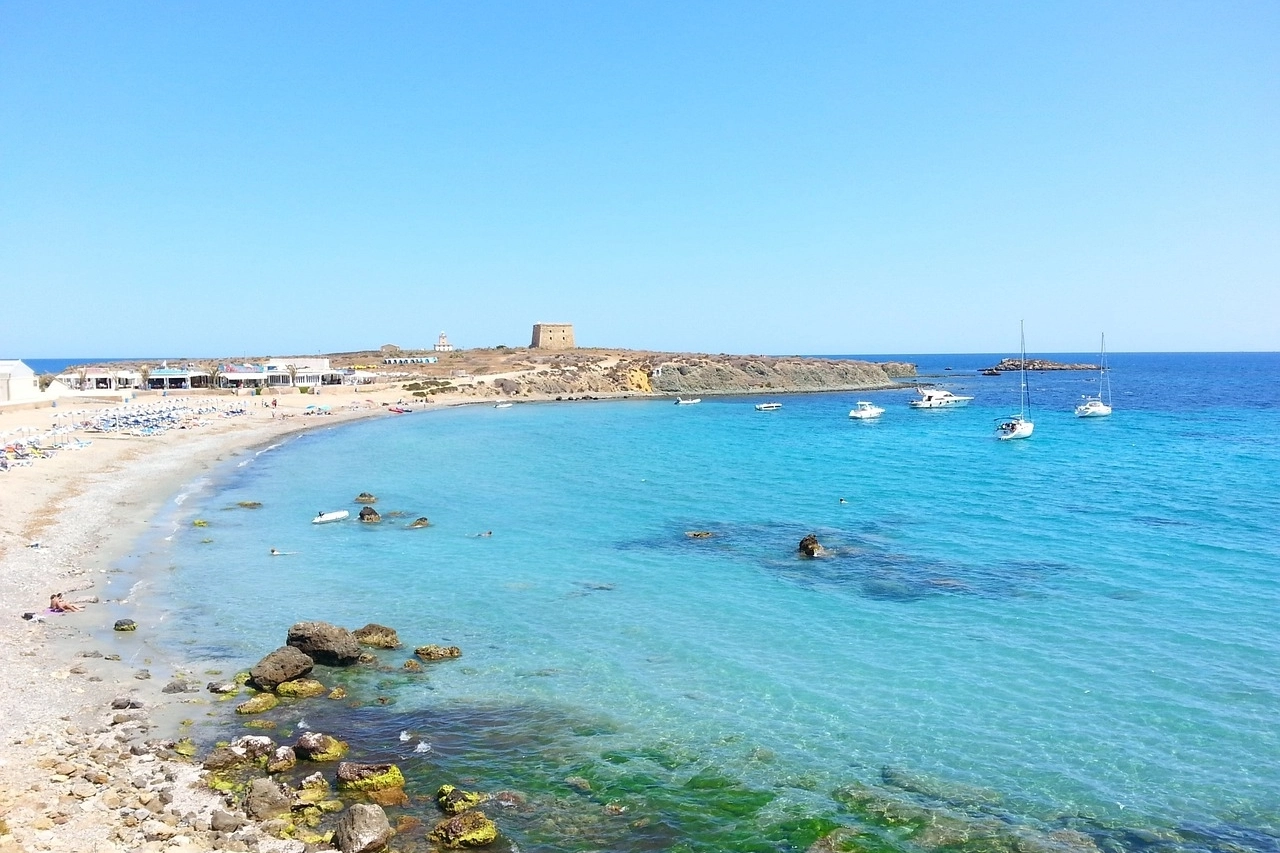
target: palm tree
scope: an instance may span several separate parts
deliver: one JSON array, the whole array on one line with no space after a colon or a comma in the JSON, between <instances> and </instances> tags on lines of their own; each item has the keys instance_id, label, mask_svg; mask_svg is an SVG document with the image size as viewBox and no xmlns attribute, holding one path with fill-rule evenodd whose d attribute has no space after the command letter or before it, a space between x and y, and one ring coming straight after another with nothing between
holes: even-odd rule
<instances>
[{"instance_id":1,"label":"palm tree","mask_svg":"<svg viewBox=\"0 0 1280 853\"><path fill-rule=\"evenodd\" d=\"M286 370L290 379L290 386L294 388L296 378L298 371L298 367L294 364L291 363L286 365Z\"/></svg>"},{"instance_id":2,"label":"palm tree","mask_svg":"<svg viewBox=\"0 0 1280 853\"><path fill-rule=\"evenodd\" d=\"M77 389L83 391L87 383L87 379L88 371L87 367L82 366L76 369L77 385Z\"/></svg>"},{"instance_id":3,"label":"palm tree","mask_svg":"<svg viewBox=\"0 0 1280 853\"><path fill-rule=\"evenodd\" d=\"M139 373L141 381L141 390L149 390L149 380L152 370L151 366L143 364L139 369Z\"/></svg>"},{"instance_id":4,"label":"palm tree","mask_svg":"<svg viewBox=\"0 0 1280 853\"><path fill-rule=\"evenodd\" d=\"M204 370L209 374L209 382L211 388L218 388L220 378L222 374L222 365L216 361L210 361L203 365Z\"/></svg>"}]
</instances>

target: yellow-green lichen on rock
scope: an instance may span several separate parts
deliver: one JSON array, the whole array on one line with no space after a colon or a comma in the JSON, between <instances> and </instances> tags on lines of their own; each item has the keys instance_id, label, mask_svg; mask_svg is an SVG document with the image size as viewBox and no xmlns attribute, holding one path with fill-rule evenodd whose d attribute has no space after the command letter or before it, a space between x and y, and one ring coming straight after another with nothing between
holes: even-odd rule
<instances>
[{"instance_id":1,"label":"yellow-green lichen on rock","mask_svg":"<svg viewBox=\"0 0 1280 853\"><path fill-rule=\"evenodd\" d=\"M436 794L436 800L439 807L448 815L456 815L473 808L485 802L489 799L488 795L480 792L468 792L449 784L445 784L439 788Z\"/></svg>"},{"instance_id":2,"label":"yellow-green lichen on rock","mask_svg":"<svg viewBox=\"0 0 1280 853\"><path fill-rule=\"evenodd\" d=\"M279 703L279 699L274 695L270 693L259 693L248 700L236 706L236 713L244 715L261 713L275 708Z\"/></svg>"},{"instance_id":3,"label":"yellow-green lichen on rock","mask_svg":"<svg viewBox=\"0 0 1280 853\"><path fill-rule=\"evenodd\" d=\"M346 762L339 765L337 773L337 782L339 790L367 792L373 790L383 790L404 787L407 781L396 764L361 764Z\"/></svg>"},{"instance_id":4,"label":"yellow-green lichen on rock","mask_svg":"<svg viewBox=\"0 0 1280 853\"><path fill-rule=\"evenodd\" d=\"M251 679L251 673L247 671L243 671L236 674L232 680L237 684L243 686Z\"/></svg>"},{"instance_id":5,"label":"yellow-green lichen on rock","mask_svg":"<svg viewBox=\"0 0 1280 853\"><path fill-rule=\"evenodd\" d=\"M316 680L303 678L280 683L276 688L276 693L280 696L292 698L310 698L323 695L327 692L328 688Z\"/></svg>"},{"instance_id":6,"label":"yellow-green lichen on rock","mask_svg":"<svg viewBox=\"0 0 1280 853\"><path fill-rule=\"evenodd\" d=\"M453 849L484 846L496 840L498 836L497 826L480 810L471 810L450 818L437 824L433 829L429 837L433 841L447 848Z\"/></svg>"},{"instance_id":7,"label":"yellow-green lichen on rock","mask_svg":"<svg viewBox=\"0 0 1280 853\"><path fill-rule=\"evenodd\" d=\"M330 735L317 732L306 732L300 737L295 746L296 753L305 760L316 762L324 762L335 761L343 757L349 748L347 743Z\"/></svg>"},{"instance_id":8,"label":"yellow-green lichen on rock","mask_svg":"<svg viewBox=\"0 0 1280 853\"><path fill-rule=\"evenodd\" d=\"M270 730L277 727L276 721L267 719L252 719L244 722L244 726L249 728Z\"/></svg>"},{"instance_id":9,"label":"yellow-green lichen on rock","mask_svg":"<svg viewBox=\"0 0 1280 853\"><path fill-rule=\"evenodd\" d=\"M178 741L173 747L173 751L180 755L188 758L195 756L197 752L197 748L194 742L188 736Z\"/></svg>"}]
</instances>

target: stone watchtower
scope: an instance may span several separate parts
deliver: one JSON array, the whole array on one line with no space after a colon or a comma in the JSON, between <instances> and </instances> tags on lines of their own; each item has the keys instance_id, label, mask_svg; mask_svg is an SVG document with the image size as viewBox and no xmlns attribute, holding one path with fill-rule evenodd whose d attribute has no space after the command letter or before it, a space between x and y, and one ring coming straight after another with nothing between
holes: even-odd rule
<instances>
[{"instance_id":1,"label":"stone watchtower","mask_svg":"<svg viewBox=\"0 0 1280 853\"><path fill-rule=\"evenodd\" d=\"M533 325L531 348L563 350L575 348L574 333L572 324L551 324L541 323Z\"/></svg>"}]
</instances>

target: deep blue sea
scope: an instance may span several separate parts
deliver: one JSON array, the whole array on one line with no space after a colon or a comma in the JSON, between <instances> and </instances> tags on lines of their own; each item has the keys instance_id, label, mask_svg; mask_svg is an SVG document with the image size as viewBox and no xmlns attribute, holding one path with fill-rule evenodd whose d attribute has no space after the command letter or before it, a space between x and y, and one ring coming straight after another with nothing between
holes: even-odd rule
<instances>
[{"instance_id":1,"label":"deep blue sea","mask_svg":"<svg viewBox=\"0 0 1280 853\"><path fill-rule=\"evenodd\" d=\"M1080 421L1071 408L1097 385L1097 373L1033 373L1029 378L1036 434L1023 442L996 442L993 422L1017 409L1018 375L977 376L995 356L910 356L928 380L977 398L963 410L909 410L910 391L779 396L781 411L756 413L757 398L711 398L683 408L658 400L472 407L380 419L319 431L222 461L181 495L134 563L136 618L171 658L241 669L282 643L288 625L305 619L393 625L409 649L382 654L388 670L322 675L365 698L359 708L318 699L277 711L283 731L304 724L349 738L363 756L398 760L418 794L459 778L479 790L520 789L530 805L495 815L520 850L801 850L837 826L854 827L857 850L1280 850L1280 354L1115 354L1110 355L1115 415ZM348 508L360 491L376 493L382 524L311 525L316 511ZM415 676L398 671L415 644L458 644L464 654ZM888 408L879 422L851 422L846 413L861 398ZM799 559L795 545L811 532L833 553L823 560ZM420 515L433 527L406 529Z\"/></svg>"}]
</instances>

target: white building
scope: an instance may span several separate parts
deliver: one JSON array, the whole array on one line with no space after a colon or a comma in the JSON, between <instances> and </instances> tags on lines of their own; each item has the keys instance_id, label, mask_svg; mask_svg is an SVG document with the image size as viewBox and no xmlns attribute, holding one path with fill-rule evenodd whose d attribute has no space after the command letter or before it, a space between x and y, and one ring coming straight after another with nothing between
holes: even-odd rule
<instances>
[{"instance_id":1,"label":"white building","mask_svg":"<svg viewBox=\"0 0 1280 853\"><path fill-rule=\"evenodd\" d=\"M444 331L442 330L434 347L435 352L454 352L454 347L449 341Z\"/></svg>"},{"instance_id":2,"label":"white building","mask_svg":"<svg viewBox=\"0 0 1280 853\"><path fill-rule=\"evenodd\" d=\"M0 360L0 403L13 402L11 403L32 402L42 399L38 378L33 370L20 360Z\"/></svg>"},{"instance_id":3,"label":"white building","mask_svg":"<svg viewBox=\"0 0 1280 853\"><path fill-rule=\"evenodd\" d=\"M314 387L324 385L341 385L343 380L343 372L332 369L328 358L270 358L264 365L267 384L273 386Z\"/></svg>"}]
</instances>

